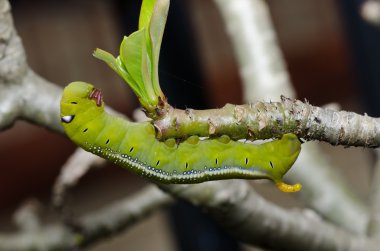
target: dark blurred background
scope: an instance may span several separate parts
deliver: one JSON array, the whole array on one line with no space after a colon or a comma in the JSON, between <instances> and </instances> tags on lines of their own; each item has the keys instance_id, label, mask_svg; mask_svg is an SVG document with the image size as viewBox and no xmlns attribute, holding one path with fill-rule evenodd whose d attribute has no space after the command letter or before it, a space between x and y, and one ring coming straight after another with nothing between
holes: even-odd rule
<instances>
[{"instance_id":1,"label":"dark blurred background","mask_svg":"<svg viewBox=\"0 0 380 251\"><path fill-rule=\"evenodd\" d=\"M342 109L379 116L380 74L380 45L379 30L364 22L358 14L362 0L313 0L309 1L295 0L279 1L269 0L268 2L283 53L299 99L308 99L311 104L322 105L332 102L338 102ZM38 73L50 81L61 86L76 80L91 82L103 90L106 103L129 116L139 104L126 85L103 63L91 56L94 49L98 47L117 55L119 45L124 34L129 34L137 29L140 1L108 1L72 0L60 1L34 0L11 0L15 24L26 50L29 64ZM172 0L160 60L160 81L170 103L178 107L205 108L220 107L227 103L241 103L242 91L238 70L232 49L221 18L212 0ZM66 138L25 122L17 122L14 127L0 134L0 231L11 230L11 214L26 198L35 197L45 202L49 202L52 186L62 165L76 147ZM179 204L169 210L163 210L142 222L123 235L96 246L93 250L149 250L186 250L183 245L192 245L181 239L181 231L188 225L179 219L194 214L201 229L212 229L199 235L226 241L225 250L232 250L237 244L228 240L208 223L202 212L187 211L188 204ZM121 169L109 166L102 169L92 171L71 194L68 202L77 214L100 207L143 187L147 182ZM326 148L330 151L337 152L336 163L342 167L349 163L366 166L368 154L361 151ZM303 206L292 197L281 194L269 185L254 183L258 190L265 192L266 196L285 206ZM358 194L365 200L368 192L368 171L352 175L351 181L358 181ZM347 162L348 151L355 151L355 159ZM45 209L44 215L54 215L53 209ZM207 250L223 250L217 247L206 246ZM346 156L340 163L342 152ZM149 243L143 240L150 235Z\"/></svg>"}]
</instances>

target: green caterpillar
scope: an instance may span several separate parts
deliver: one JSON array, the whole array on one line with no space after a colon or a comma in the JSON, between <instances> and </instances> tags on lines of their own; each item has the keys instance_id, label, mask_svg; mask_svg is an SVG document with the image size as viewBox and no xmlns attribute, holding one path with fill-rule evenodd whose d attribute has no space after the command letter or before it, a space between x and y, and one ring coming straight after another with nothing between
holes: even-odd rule
<instances>
[{"instance_id":1,"label":"green caterpillar","mask_svg":"<svg viewBox=\"0 0 380 251\"><path fill-rule=\"evenodd\" d=\"M295 134L285 134L281 139L257 145L230 140L228 136L223 136L218 138L201 140L196 136L192 136L179 144L175 139L170 139L163 142L156 139L154 126L150 122L138 123L130 122L105 112L101 92L90 84L82 82L73 82L64 89L61 105L61 120L65 131L69 138L84 149L109 160L138 174L152 180L163 183L198 183L211 180L232 179L270 179L283 191L288 192L300 191L301 184L289 185L282 182L283 175L288 171L299 155L301 143Z\"/></svg>"}]
</instances>

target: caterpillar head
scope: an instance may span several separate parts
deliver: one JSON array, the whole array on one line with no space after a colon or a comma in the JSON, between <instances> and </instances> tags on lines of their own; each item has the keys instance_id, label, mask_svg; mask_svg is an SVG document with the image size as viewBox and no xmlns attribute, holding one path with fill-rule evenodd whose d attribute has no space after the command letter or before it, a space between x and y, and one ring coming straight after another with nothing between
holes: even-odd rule
<instances>
[{"instance_id":1,"label":"caterpillar head","mask_svg":"<svg viewBox=\"0 0 380 251\"><path fill-rule=\"evenodd\" d=\"M67 134L76 130L84 121L93 118L103 113L104 109L101 92L92 85L88 83L77 81L79 82L73 82L64 88L63 94L60 105L61 109L60 115L62 124Z\"/></svg>"}]
</instances>

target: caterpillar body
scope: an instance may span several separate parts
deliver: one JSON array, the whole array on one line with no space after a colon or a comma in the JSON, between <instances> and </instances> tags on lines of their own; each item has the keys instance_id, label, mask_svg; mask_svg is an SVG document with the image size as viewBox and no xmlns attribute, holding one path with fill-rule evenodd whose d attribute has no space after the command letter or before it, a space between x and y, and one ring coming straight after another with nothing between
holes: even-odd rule
<instances>
[{"instance_id":1,"label":"caterpillar body","mask_svg":"<svg viewBox=\"0 0 380 251\"><path fill-rule=\"evenodd\" d=\"M291 192L300 190L301 184L289 185L282 182L282 177L290 168L297 158L300 151L300 142L295 134L285 134L281 139L257 145L230 140L228 136L201 140L196 136L192 136L179 144L174 138L163 141L156 140L154 126L149 122L137 123L128 121L104 111L104 104L101 96L101 92L90 84L82 82L72 82L64 90L61 102L61 122L68 137L78 145L84 149L109 160L140 175L161 183L198 183L211 180L232 179L271 179L282 191Z\"/></svg>"}]
</instances>

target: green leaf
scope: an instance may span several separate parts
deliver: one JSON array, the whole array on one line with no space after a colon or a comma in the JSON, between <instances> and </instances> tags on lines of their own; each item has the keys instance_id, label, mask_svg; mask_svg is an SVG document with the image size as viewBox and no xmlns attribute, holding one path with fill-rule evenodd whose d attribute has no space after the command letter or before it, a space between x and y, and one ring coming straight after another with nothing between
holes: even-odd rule
<instances>
[{"instance_id":1,"label":"green leaf","mask_svg":"<svg viewBox=\"0 0 380 251\"><path fill-rule=\"evenodd\" d=\"M139 23L139 25L138 29L140 30L143 28L148 28L151 18L156 0L143 0L140 12Z\"/></svg>"},{"instance_id":2,"label":"green leaf","mask_svg":"<svg viewBox=\"0 0 380 251\"><path fill-rule=\"evenodd\" d=\"M98 48L93 52L93 55L94 57L99 59L103 61L109 65L114 71L118 72L118 66L115 57L111 54L110 53Z\"/></svg>"},{"instance_id":3,"label":"green leaf","mask_svg":"<svg viewBox=\"0 0 380 251\"><path fill-rule=\"evenodd\" d=\"M120 47L120 56L116 58L108 52L98 49L94 52L94 56L105 62L125 80L131 87L139 99L142 106L149 112L155 111L160 100L166 100L162 92L159 84L158 69L159 56L162 39L167 17L170 0L143 0L140 13L139 26L139 30L133 33L128 37L124 37Z\"/></svg>"},{"instance_id":4,"label":"green leaf","mask_svg":"<svg viewBox=\"0 0 380 251\"><path fill-rule=\"evenodd\" d=\"M142 29L133 33L128 37L125 37L120 47L120 59L126 68L128 72L133 79L137 84L138 88L142 91L143 98L146 98L151 105L156 105L158 102L158 98L155 94L152 86L151 67L150 69L151 64L147 50L145 32L145 28Z\"/></svg>"},{"instance_id":5,"label":"green leaf","mask_svg":"<svg viewBox=\"0 0 380 251\"><path fill-rule=\"evenodd\" d=\"M112 69L119 74L118 75L122 77L131 87L138 97L142 97L142 91L125 68L119 57L117 58L116 58L111 54L101 49L97 48L94 52L93 55L94 57L99 59L103 61L109 65L111 69Z\"/></svg>"},{"instance_id":6,"label":"green leaf","mask_svg":"<svg viewBox=\"0 0 380 251\"><path fill-rule=\"evenodd\" d=\"M152 82L153 80L153 87L157 95L163 94L162 93L159 82L158 69L160 50L162 42L163 35L166 23L169 8L170 0L157 0L155 4L154 10L150 21L149 30L149 36L151 40L152 50L152 59L153 77Z\"/></svg>"}]
</instances>

